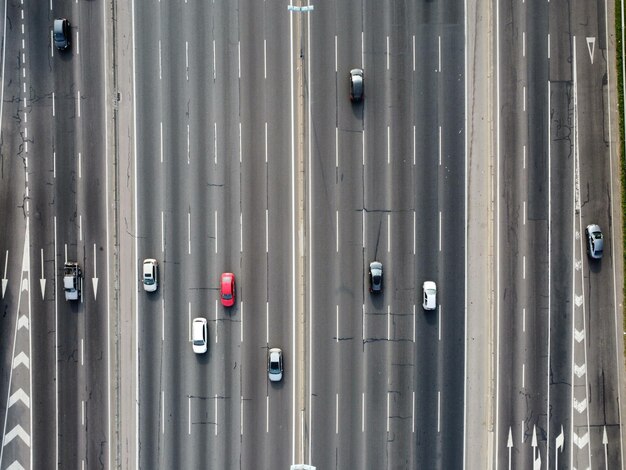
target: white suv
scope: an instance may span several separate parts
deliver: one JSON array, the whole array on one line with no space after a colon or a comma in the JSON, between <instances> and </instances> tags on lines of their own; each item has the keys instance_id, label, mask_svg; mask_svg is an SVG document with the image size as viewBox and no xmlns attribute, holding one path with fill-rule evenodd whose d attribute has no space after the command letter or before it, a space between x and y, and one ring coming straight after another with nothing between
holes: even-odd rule
<instances>
[{"instance_id":1,"label":"white suv","mask_svg":"<svg viewBox=\"0 0 626 470\"><path fill-rule=\"evenodd\" d=\"M207 349L207 319L199 317L193 320L192 325L192 344L193 352L197 354L201 354L206 353Z\"/></svg>"}]
</instances>

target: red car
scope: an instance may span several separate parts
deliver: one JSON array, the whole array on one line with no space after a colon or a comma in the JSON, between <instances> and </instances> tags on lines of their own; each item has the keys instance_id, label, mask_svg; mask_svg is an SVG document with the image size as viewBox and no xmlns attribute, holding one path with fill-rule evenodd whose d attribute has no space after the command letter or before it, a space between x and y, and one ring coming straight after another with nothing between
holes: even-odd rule
<instances>
[{"instance_id":1,"label":"red car","mask_svg":"<svg viewBox=\"0 0 626 470\"><path fill-rule=\"evenodd\" d=\"M228 307L233 306L235 302L235 277L233 273L224 273L221 275L220 286L220 295L221 301L223 306Z\"/></svg>"}]
</instances>

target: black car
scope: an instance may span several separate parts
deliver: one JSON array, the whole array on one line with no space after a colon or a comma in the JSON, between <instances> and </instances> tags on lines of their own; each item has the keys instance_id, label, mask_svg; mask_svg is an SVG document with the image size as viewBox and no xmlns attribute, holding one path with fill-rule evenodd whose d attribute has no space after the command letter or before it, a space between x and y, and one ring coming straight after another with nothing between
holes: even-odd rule
<instances>
[{"instance_id":1,"label":"black car","mask_svg":"<svg viewBox=\"0 0 626 470\"><path fill-rule=\"evenodd\" d=\"M53 25L53 34L54 44L58 50L63 50L67 49L70 45L70 22L64 18L55 19Z\"/></svg>"},{"instance_id":2,"label":"black car","mask_svg":"<svg viewBox=\"0 0 626 470\"><path fill-rule=\"evenodd\" d=\"M362 100L364 91L364 78L362 69L352 69L349 74L350 84L350 97L351 101L356 102Z\"/></svg>"},{"instance_id":3,"label":"black car","mask_svg":"<svg viewBox=\"0 0 626 470\"><path fill-rule=\"evenodd\" d=\"M370 293L377 293L382 292L383 286L383 267L382 263L377 261L372 261L369 266Z\"/></svg>"}]
</instances>

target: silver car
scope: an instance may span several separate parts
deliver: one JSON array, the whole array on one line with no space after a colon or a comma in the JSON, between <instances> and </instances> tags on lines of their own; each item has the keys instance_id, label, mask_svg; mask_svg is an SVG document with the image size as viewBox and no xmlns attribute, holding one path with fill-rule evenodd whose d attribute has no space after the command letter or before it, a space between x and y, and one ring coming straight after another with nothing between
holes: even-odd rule
<instances>
[{"instance_id":1,"label":"silver car","mask_svg":"<svg viewBox=\"0 0 626 470\"><path fill-rule=\"evenodd\" d=\"M378 293L382 292L383 288L383 264L378 261L372 261L369 266L369 270L368 273L370 285L369 289L371 293Z\"/></svg>"},{"instance_id":2,"label":"silver car","mask_svg":"<svg viewBox=\"0 0 626 470\"><path fill-rule=\"evenodd\" d=\"M364 91L364 74L362 69L352 69L349 74L350 84L350 97L351 101L356 102L361 101L363 97Z\"/></svg>"},{"instance_id":3,"label":"silver car","mask_svg":"<svg viewBox=\"0 0 626 470\"><path fill-rule=\"evenodd\" d=\"M153 292L157 290L158 286L158 264L157 260L153 259L145 259L143 262L143 279L142 279L144 290L148 292Z\"/></svg>"},{"instance_id":4,"label":"silver car","mask_svg":"<svg viewBox=\"0 0 626 470\"><path fill-rule=\"evenodd\" d=\"M586 227L585 231L587 242L587 252L590 257L594 259L601 259L603 252L603 236L602 232L600 228L597 224L591 224Z\"/></svg>"},{"instance_id":5,"label":"silver car","mask_svg":"<svg viewBox=\"0 0 626 470\"><path fill-rule=\"evenodd\" d=\"M282 353L281 349L277 348L270 348L268 356L268 365L267 367L269 380L273 382L277 382L282 380L283 370L283 362Z\"/></svg>"}]
</instances>

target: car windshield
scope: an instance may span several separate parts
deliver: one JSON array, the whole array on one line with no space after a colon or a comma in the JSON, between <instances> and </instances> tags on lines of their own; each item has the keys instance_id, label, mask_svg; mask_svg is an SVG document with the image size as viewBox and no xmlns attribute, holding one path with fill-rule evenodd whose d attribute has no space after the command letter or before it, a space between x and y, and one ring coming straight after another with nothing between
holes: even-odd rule
<instances>
[{"instance_id":1,"label":"car windshield","mask_svg":"<svg viewBox=\"0 0 626 470\"><path fill-rule=\"evenodd\" d=\"M602 239L602 233L600 232L593 232L593 238L598 239Z\"/></svg>"},{"instance_id":2,"label":"car windshield","mask_svg":"<svg viewBox=\"0 0 626 470\"><path fill-rule=\"evenodd\" d=\"M224 299L228 300L232 298L232 294L224 293L223 296Z\"/></svg>"},{"instance_id":3,"label":"car windshield","mask_svg":"<svg viewBox=\"0 0 626 470\"><path fill-rule=\"evenodd\" d=\"M193 341L193 344L197 346L201 346L204 345L204 340L200 339L197 339Z\"/></svg>"},{"instance_id":4,"label":"car windshield","mask_svg":"<svg viewBox=\"0 0 626 470\"><path fill-rule=\"evenodd\" d=\"M154 279L153 279L147 275L146 276L144 279L144 284L147 285L153 285L155 283Z\"/></svg>"}]
</instances>

